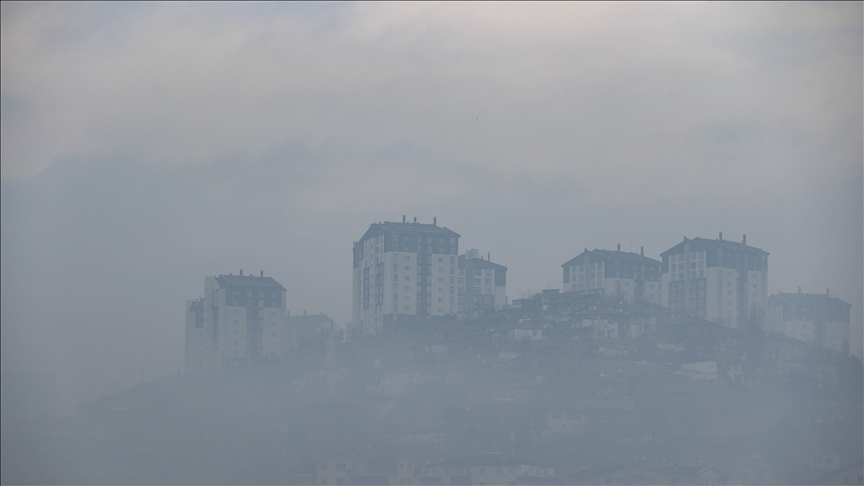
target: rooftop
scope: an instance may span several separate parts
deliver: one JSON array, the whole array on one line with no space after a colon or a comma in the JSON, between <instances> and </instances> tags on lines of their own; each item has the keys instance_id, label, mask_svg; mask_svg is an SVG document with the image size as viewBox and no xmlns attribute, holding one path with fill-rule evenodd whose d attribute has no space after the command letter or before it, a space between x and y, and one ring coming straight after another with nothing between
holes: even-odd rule
<instances>
[{"instance_id":1,"label":"rooftop","mask_svg":"<svg viewBox=\"0 0 864 486\"><path fill-rule=\"evenodd\" d=\"M683 241L662 253L661 256L665 256L669 254L677 254L683 252L683 246L687 241L691 242L691 249L702 250L714 250L737 251L742 251L754 253L768 253L756 247L749 246L742 242L738 242L727 240L698 238L689 239L685 237Z\"/></svg>"},{"instance_id":2,"label":"rooftop","mask_svg":"<svg viewBox=\"0 0 864 486\"><path fill-rule=\"evenodd\" d=\"M851 305L840 299L835 297L831 297L826 294L792 293L786 293L780 292L779 294L771 296L773 300L779 301L782 304L815 305L843 305L851 307Z\"/></svg>"},{"instance_id":3,"label":"rooftop","mask_svg":"<svg viewBox=\"0 0 864 486\"><path fill-rule=\"evenodd\" d=\"M633 263L648 264L659 264L660 262L654 259L636 253L613 250L597 249L590 251L587 249L580 254L562 265L564 267L571 265L577 260L583 257L586 253L597 259L604 260L614 260Z\"/></svg>"},{"instance_id":4,"label":"rooftop","mask_svg":"<svg viewBox=\"0 0 864 486\"><path fill-rule=\"evenodd\" d=\"M441 227L437 226L437 220L434 224L429 224L414 222L391 222L385 221L383 222L373 223L361 239L361 241L369 237L376 236L386 233L397 234L417 234L447 236L454 236L459 237L460 235L445 227Z\"/></svg>"},{"instance_id":5,"label":"rooftop","mask_svg":"<svg viewBox=\"0 0 864 486\"><path fill-rule=\"evenodd\" d=\"M277 287L285 291L285 288L271 277L240 275L224 275L220 274L216 281L221 285L224 284L250 286L258 286Z\"/></svg>"}]
</instances>

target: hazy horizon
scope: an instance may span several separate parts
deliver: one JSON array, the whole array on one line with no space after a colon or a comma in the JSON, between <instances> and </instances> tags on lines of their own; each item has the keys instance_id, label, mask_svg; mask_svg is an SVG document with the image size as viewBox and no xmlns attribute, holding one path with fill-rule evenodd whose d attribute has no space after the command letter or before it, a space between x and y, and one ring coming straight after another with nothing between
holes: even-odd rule
<instances>
[{"instance_id":1,"label":"hazy horizon","mask_svg":"<svg viewBox=\"0 0 864 486\"><path fill-rule=\"evenodd\" d=\"M508 298L561 286L561 265L587 247L629 250L654 258L686 237L741 239L768 252L768 292L831 293L852 305L852 353L861 356L864 282L864 141L862 134L862 3L468 4L30 4L2 3L2 368L5 373L43 373L56 379L65 407L183 369L184 302L202 295L205 276L262 270L286 287L290 313L326 313L341 323L351 320L351 246L375 221L400 221L403 215L459 232L461 253L475 247L508 268Z\"/></svg>"}]
</instances>

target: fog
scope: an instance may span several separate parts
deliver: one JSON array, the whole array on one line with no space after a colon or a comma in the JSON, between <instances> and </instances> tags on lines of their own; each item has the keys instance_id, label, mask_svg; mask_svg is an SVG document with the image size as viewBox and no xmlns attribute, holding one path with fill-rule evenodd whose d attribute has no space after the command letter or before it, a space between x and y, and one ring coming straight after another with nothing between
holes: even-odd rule
<instances>
[{"instance_id":1,"label":"fog","mask_svg":"<svg viewBox=\"0 0 864 486\"><path fill-rule=\"evenodd\" d=\"M514 301L547 289L564 289L561 266L587 249L619 249L655 259L688 237L742 242L768 252L767 293L827 294L850 304L848 353L861 358L864 281L864 80L861 3L779 4L227 4L3 4L2 9L2 122L0 184L4 483L302 483L317 480L315 460L338 450L372 462L404 455L419 464L413 479L437 477L433 465L554 467L553 478L528 473L528 481L595 481L579 468L637 467L639 460L714 467L731 484L811 482L862 459L860 360L815 349L782 363L755 334L735 334L738 351L686 340L676 317L661 310L621 310L654 323L611 344L585 336L573 310L514 308ZM482 316L462 316L372 335L352 330L352 246L375 223L404 217L458 232L460 255L472 247L507 268L507 308ZM186 302L205 295L204 278L240 272L271 277L284 287L289 316L325 314L343 334L329 345L337 365L327 365L327 325L305 339L289 318L285 324L296 340L279 360L196 376L185 370ZM411 371L432 376L403 394L382 391L388 375ZM508 328L540 319L547 326L542 344L508 339ZM692 380L684 365L712 361L722 368L716 380ZM550 433L551 414L576 413L573 435ZM598 411L594 398L634 402L627 412ZM683 409L639 382L682 393ZM657 348L679 340L689 360ZM423 345L446 341L447 352L425 352ZM745 355L744 382L734 377ZM717 426L731 430L728 437L711 435ZM105 452L123 444L122 458ZM494 395L504 385L520 391ZM597 383L608 372L615 384Z\"/></svg>"}]
</instances>

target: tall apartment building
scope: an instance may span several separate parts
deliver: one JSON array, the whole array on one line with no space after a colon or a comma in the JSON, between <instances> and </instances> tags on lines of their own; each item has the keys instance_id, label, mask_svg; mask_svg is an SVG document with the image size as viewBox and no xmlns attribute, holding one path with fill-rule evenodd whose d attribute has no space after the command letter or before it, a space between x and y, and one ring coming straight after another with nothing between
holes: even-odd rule
<instances>
[{"instance_id":1,"label":"tall apartment building","mask_svg":"<svg viewBox=\"0 0 864 486\"><path fill-rule=\"evenodd\" d=\"M403 215L402 222L381 222L372 224L360 240L353 244L353 323L363 329L364 334L382 333L386 327L456 314L457 310L456 282L458 245L460 235L445 227L437 227L437 218L430 224L418 223L416 218L409 223Z\"/></svg>"},{"instance_id":2,"label":"tall apartment building","mask_svg":"<svg viewBox=\"0 0 864 486\"><path fill-rule=\"evenodd\" d=\"M203 297L186 302L186 339L185 348L187 373L197 373L218 369L229 361L244 361L281 357L286 349L290 349L290 338L286 324L286 289L272 278L263 276L263 270L259 276L244 276L242 269L239 275L223 275L205 278L205 293Z\"/></svg>"},{"instance_id":3,"label":"tall apartment building","mask_svg":"<svg viewBox=\"0 0 864 486\"><path fill-rule=\"evenodd\" d=\"M685 237L683 241L661 254L662 262L663 303L679 317L691 316L700 317L727 327L736 328L744 326L751 317L760 318L767 308L767 259L769 254L763 250L746 245L746 234L740 243L722 239L722 232L717 240L699 238L689 239Z\"/></svg>"},{"instance_id":4,"label":"tall apartment building","mask_svg":"<svg viewBox=\"0 0 864 486\"><path fill-rule=\"evenodd\" d=\"M630 252L621 252L619 243L616 251L596 249L590 252L586 247L583 253L563 264L563 283L564 291L576 292L602 289L604 296L619 299L629 304L646 302L658 305L662 304L661 293L661 262L644 256L644 248L637 254Z\"/></svg>"},{"instance_id":5,"label":"tall apartment building","mask_svg":"<svg viewBox=\"0 0 864 486\"><path fill-rule=\"evenodd\" d=\"M780 293L769 297L765 328L768 332L781 333L793 338L818 346L830 348L844 354L849 354L850 334L850 311L851 305L838 298L830 297L830 293L822 294L801 293L800 287L798 293Z\"/></svg>"},{"instance_id":6,"label":"tall apartment building","mask_svg":"<svg viewBox=\"0 0 864 486\"><path fill-rule=\"evenodd\" d=\"M500 310L507 304L506 287L506 277L507 267L491 262L488 257L484 260L478 249L471 249L458 257L459 276L457 281L458 287L458 312L471 314L478 313L483 314Z\"/></svg>"}]
</instances>

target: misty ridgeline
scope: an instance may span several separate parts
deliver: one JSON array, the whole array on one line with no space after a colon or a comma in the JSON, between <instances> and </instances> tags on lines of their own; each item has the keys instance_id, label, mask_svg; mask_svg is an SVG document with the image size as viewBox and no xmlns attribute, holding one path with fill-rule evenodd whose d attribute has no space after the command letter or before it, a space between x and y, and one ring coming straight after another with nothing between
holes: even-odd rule
<instances>
[{"instance_id":1,"label":"misty ridgeline","mask_svg":"<svg viewBox=\"0 0 864 486\"><path fill-rule=\"evenodd\" d=\"M480 484L862 484L862 363L849 353L849 305L829 294L765 294L768 252L725 239L685 239L654 260L641 253L587 249L563 265L563 287L506 300L506 267L473 249L459 255L457 232L403 218L402 223L376 222L353 247L353 321L343 325L324 315L289 314L285 288L269 275L231 274L205 278L204 295L186 305L186 373L152 381L89 403L74 417L57 419L50 408L53 384L38 377L3 377L2 483Z\"/></svg>"}]
</instances>

